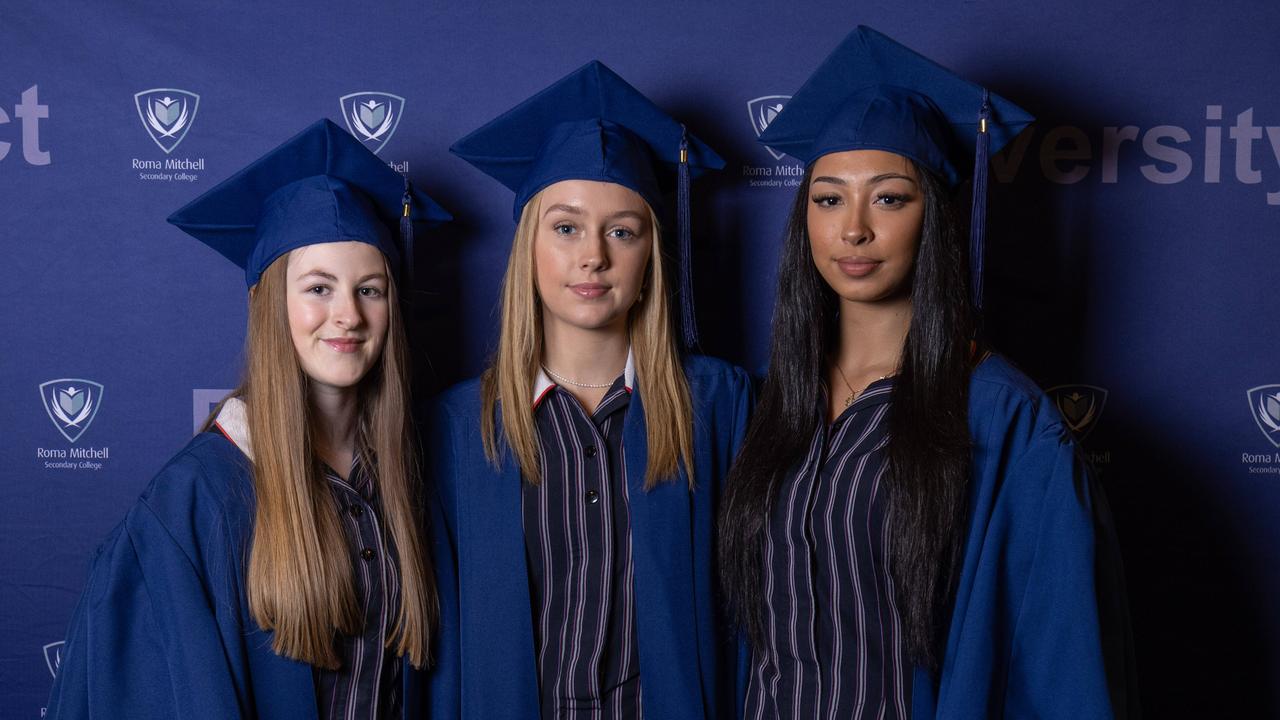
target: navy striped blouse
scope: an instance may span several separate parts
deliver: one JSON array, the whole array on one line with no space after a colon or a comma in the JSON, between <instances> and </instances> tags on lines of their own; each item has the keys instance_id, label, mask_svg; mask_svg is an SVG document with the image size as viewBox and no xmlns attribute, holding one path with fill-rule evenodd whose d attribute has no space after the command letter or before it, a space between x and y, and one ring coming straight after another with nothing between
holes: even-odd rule
<instances>
[{"instance_id":1,"label":"navy striped blouse","mask_svg":"<svg viewBox=\"0 0 1280 720\"><path fill-rule=\"evenodd\" d=\"M338 635L336 639L341 666L336 670L314 669L317 700L320 719L370 720L399 717L401 710L401 658L385 648L386 638L394 622L400 599L398 565L390 537L381 523L374 484L364 464L356 457L346 482L329 468L325 469L346 539L353 570L353 583L362 619L362 632L356 636Z\"/></svg>"},{"instance_id":2,"label":"navy striped blouse","mask_svg":"<svg viewBox=\"0 0 1280 720\"><path fill-rule=\"evenodd\" d=\"M552 384L542 372L536 382L534 416L538 434L540 468L543 480L538 486L523 482L522 505L542 718L606 720L641 717L641 706L626 471L622 448L623 420L630 400L631 358L623 375L617 379L590 417L572 395Z\"/></svg>"},{"instance_id":3,"label":"navy striped blouse","mask_svg":"<svg viewBox=\"0 0 1280 720\"><path fill-rule=\"evenodd\" d=\"M784 477L764 537L766 646L755 650L748 691L746 717L754 719L844 718L909 719L912 665L907 654L887 559L887 421L892 379L875 382L829 426L821 421L804 460Z\"/></svg>"}]
</instances>

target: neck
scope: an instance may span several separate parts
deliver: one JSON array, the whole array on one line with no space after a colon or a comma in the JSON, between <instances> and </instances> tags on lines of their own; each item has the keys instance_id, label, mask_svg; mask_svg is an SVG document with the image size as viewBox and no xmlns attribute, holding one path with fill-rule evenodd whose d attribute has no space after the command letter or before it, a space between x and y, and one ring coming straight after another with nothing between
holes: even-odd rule
<instances>
[{"instance_id":1,"label":"neck","mask_svg":"<svg viewBox=\"0 0 1280 720\"><path fill-rule=\"evenodd\" d=\"M350 466L355 450L357 395L355 388L334 388L313 383L310 395L311 406L314 413L314 423L316 450L322 460L343 477Z\"/></svg>"},{"instance_id":2,"label":"neck","mask_svg":"<svg viewBox=\"0 0 1280 720\"><path fill-rule=\"evenodd\" d=\"M625 367L629 344L625 321L613 327L588 330L553 321L544 323L542 363L553 372L581 383L591 384L612 383Z\"/></svg>"},{"instance_id":3,"label":"neck","mask_svg":"<svg viewBox=\"0 0 1280 720\"><path fill-rule=\"evenodd\" d=\"M873 303L857 303L842 300L840 304L839 335L834 361L846 372L864 372L887 375L897 372L911 320L911 303L908 295L898 299Z\"/></svg>"}]
</instances>

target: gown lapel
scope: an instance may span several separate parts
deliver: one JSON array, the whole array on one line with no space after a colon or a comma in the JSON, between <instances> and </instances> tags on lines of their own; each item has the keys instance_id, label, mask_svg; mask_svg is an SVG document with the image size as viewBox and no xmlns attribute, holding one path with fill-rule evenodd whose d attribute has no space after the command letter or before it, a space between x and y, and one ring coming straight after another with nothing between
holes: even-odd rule
<instances>
[{"instance_id":1,"label":"gown lapel","mask_svg":"<svg viewBox=\"0 0 1280 720\"><path fill-rule=\"evenodd\" d=\"M676 480L661 483L647 492L644 487L648 451L645 415L638 387L633 393L625 418L623 447L627 472L637 621L638 650L641 672L641 690L645 714L650 717L677 718L702 715L699 709L704 707L696 631L698 626L694 598L691 513L692 498L683 466Z\"/></svg>"}]
</instances>

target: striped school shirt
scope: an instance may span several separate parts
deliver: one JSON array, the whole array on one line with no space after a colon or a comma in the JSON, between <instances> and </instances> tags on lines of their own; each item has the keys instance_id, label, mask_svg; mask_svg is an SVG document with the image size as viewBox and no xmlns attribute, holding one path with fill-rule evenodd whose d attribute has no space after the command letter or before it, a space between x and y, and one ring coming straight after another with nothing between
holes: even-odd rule
<instances>
[{"instance_id":1,"label":"striped school shirt","mask_svg":"<svg viewBox=\"0 0 1280 720\"><path fill-rule=\"evenodd\" d=\"M353 569L352 578L362 625L361 633L351 636L338 634L335 640L341 665L338 670L314 669L317 706L321 720L371 720L400 717L402 659L386 648L386 638L394 623L400 600L398 565L393 544L381 520L375 484L363 461L357 456L345 481L327 466L325 474L337 507Z\"/></svg>"},{"instance_id":2,"label":"striped school shirt","mask_svg":"<svg viewBox=\"0 0 1280 720\"><path fill-rule=\"evenodd\" d=\"M608 720L641 718L641 704L626 470L623 452L623 423L630 398L634 366L629 354L626 368L589 416L572 394L559 388L541 371L535 383L534 417L539 441L539 464L543 480L538 486L523 482L522 508L542 715L543 720Z\"/></svg>"},{"instance_id":3,"label":"striped school shirt","mask_svg":"<svg viewBox=\"0 0 1280 720\"><path fill-rule=\"evenodd\" d=\"M778 491L763 542L766 645L754 652L745 717L759 720L776 718L909 719L912 665L907 654L888 561L887 415L892 387L892 379L874 382L830 426L821 421L804 459L786 475Z\"/></svg>"}]
</instances>

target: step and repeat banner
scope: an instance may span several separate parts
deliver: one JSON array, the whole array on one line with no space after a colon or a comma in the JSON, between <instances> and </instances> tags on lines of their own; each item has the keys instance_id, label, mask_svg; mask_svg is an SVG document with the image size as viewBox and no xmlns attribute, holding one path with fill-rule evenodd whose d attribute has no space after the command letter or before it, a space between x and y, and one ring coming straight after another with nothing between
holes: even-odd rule
<instances>
[{"instance_id":1,"label":"step and repeat banner","mask_svg":"<svg viewBox=\"0 0 1280 720\"><path fill-rule=\"evenodd\" d=\"M694 191L695 271L703 351L763 372L783 221L803 168L754 141L820 60L858 23L868 24L1021 104L1040 119L992 162L987 326L994 343L1046 389L1080 439L1111 499L1126 563L1144 706L1150 718L1280 716L1280 397L1280 6L1273 2L1061 3L1042 0L936 0L916 3L620 2L572 3L218 3L9 1L0 6L0 590L0 718L41 718L90 555L153 475L238 378L246 314L243 272L163 221L169 213L318 118L331 117L451 211L458 221L418 242L419 275L427 281L414 303L423 388L436 389L478 373L495 340L497 293L512 233L511 193L446 151L453 141L590 59L601 59L719 150L729 167Z\"/></svg>"}]
</instances>

